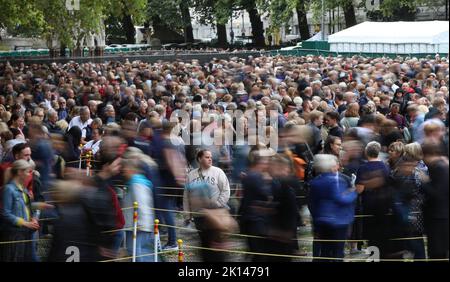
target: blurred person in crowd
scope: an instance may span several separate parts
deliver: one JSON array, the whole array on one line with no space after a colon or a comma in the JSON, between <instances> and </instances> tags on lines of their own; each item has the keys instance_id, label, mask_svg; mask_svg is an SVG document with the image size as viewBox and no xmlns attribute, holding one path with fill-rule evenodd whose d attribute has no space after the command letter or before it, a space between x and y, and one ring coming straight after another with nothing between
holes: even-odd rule
<instances>
[{"instance_id":1,"label":"blurred person in crowd","mask_svg":"<svg viewBox=\"0 0 450 282\"><path fill-rule=\"evenodd\" d=\"M423 213L424 213L425 232L427 235L427 241L428 257L434 259L440 259L449 258L449 201L449 163L448 158L437 143L430 141L423 144L422 147L424 157L424 161L428 168L429 174L429 181L424 186L425 200Z\"/></svg>"},{"instance_id":2,"label":"blurred person in crowd","mask_svg":"<svg viewBox=\"0 0 450 282\"><path fill-rule=\"evenodd\" d=\"M114 106L112 105L107 105L104 109L104 116L102 122L103 120L103 124L107 125L110 123L114 123L117 121Z\"/></svg>"},{"instance_id":3,"label":"blurred person in crowd","mask_svg":"<svg viewBox=\"0 0 450 282\"><path fill-rule=\"evenodd\" d=\"M349 177L353 177L353 175L356 175L359 168L364 161L364 149L362 144L360 141L351 139L347 136L346 136L342 145L342 153L340 159L342 167L342 173ZM362 220L358 219L354 221L352 228L350 239L353 240L360 240L364 239L362 232L363 224ZM351 254L360 252L362 248L362 241L356 242L350 242L350 252ZM361 194L359 194L355 204L355 212L357 215L362 214L362 203Z\"/></svg>"},{"instance_id":4,"label":"blurred person in crowd","mask_svg":"<svg viewBox=\"0 0 450 282\"><path fill-rule=\"evenodd\" d=\"M388 151L388 147L394 142L403 141L404 137L400 131L398 127L396 122L393 120L388 119L384 119L381 124L380 133L380 143L382 146L383 151Z\"/></svg>"},{"instance_id":5,"label":"blurred person in crowd","mask_svg":"<svg viewBox=\"0 0 450 282\"><path fill-rule=\"evenodd\" d=\"M79 167L79 163L81 156L81 149L80 144L81 146L82 130L76 126L69 129L67 133L63 136L66 143L66 150L62 154L63 157L66 163L66 166L75 168ZM84 165L84 161L82 161L82 165Z\"/></svg>"},{"instance_id":6,"label":"blurred person in crowd","mask_svg":"<svg viewBox=\"0 0 450 282\"><path fill-rule=\"evenodd\" d=\"M175 127L175 123L164 122L160 137L155 138L153 141L152 157L156 160L159 165L161 180L162 181L161 186L156 188L157 193L162 195L157 203L161 205L161 206L156 207L165 210L160 212L158 217L168 226L168 241L164 248L166 250L173 250L178 248L176 241L176 232L174 227L175 225L174 211L176 208L176 196L181 195L180 190L170 188L180 188L184 187L186 179L186 167L185 152L181 150L181 145L172 143L173 139L177 137L172 135L172 131Z\"/></svg>"},{"instance_id":7,"label":"blurred person in crowd","mask_svg":"<svg viewBox=\"0 0 450 282\"><path fill-rule=\"evenodd\" d=\"M12 114L9 121L8 120L8 125L10 129L15 129L19 131L21 135L25 136L24 132L23 131L25 126L25 122L24 117L18 114Z\"/></svg>"},{"instance_id":8,"label":"blurred person in crowd","mask_svg":"<svg viewBox=\"0 0 450 282\"><path fill-rule=\"evenodd\" d=\"M448 109L447 108L447 103L445 99L443 98L434 98L436 99L432 100L432 106L429 110L429 111L425 116L425 120L427 120L433 118L435 115L443 113L446 113Z\"/></svg>"},{"instance_id":9,"label":"blurred person in crowd","mask_svg":"<svg viewBox=\"0 0 450 282\"><path fill-rule=\"evenodd\" d=\"M310 200L310 209L313 221L314 239L319 239L313 243L314 257L335 258L337 262L344 257L344 252L345 240L347 239L349 228L354 220L355 202L357 195L350 178L344 175L339 173L339 163L337 158L333 155L319 154L315 156L314 165L315 170L319 175L311 181Z\"/></svg>"},{"instance_id":10,"label":"blurred person in crowd","mask_svg":"<svg viewBox=\"0 0 450 282\"><path fill-rule=\"evenodd\" d=\"M409 130L411 134L412 139L413 143L419 141L419 129L420 127L423 123L425 119L425 114L421 113L419 109L418 105L413 104L413 105L408 106L407 111L409 120L408 122L410 126L409 125Z\"/></svg>"},{"instance_id":11,"label":"blurred person in crowd","mask_svg":"<svg viewBox=\"0 0 450 282\"><path fill-rule=\"evenodd\" d=\"M389 170L382 160L378 159L381 150L381 146L377 141L373 141L367 144L365 151L367 162L361 165L357 171L355 184L358 192L362 194L362 209L364 213L372 216L363 218L363 233L365 238L369 240L369 246L378 246L381 258L386 258L389 252L388 246L391 232L389 218L386 214L390 211L391 204L390 189L388 185Z\"/></svg>"},{"instance_id":12,"label":"blurred person in crowd","mask_svg":"<svg viewBox=\"0 0 450 282\"><path fill-rule=\"evenodd\" d=\"M358 126L359 118L359 104L355 103L350 103L352 104L349 104L346 111L345 110L344 118L341 119L340 123L344 128L346 130Z\"/></svg>"},{"instance_id":13,"label":"blurred person in crowd","mask_svg":"<svg viewBox=\"0 0 450 282\"><path fill-rule=\"evenodd\" d=\"M404 153L404 143L400 141L398 141L390 144L388 148L388 163L389 167L391 170L395 170L403 160L402 158Z\"/></svg>"},{"instance_id":14,"label":"blurred person in crowd","mask_svg":"<svg viewBox=\"0 0 450 282\"><path fill-rule=\"evenodd\" d=\"M396 103L392 103L390 107L390 113L386 115L387 118L392 120L396 121L396 122L398 126L401 131L406 127L407 127L407 123L405 118L403 115L399 114L400 108L400 104Z\"/></svg>"},{"instance_id":15,"label":"blurred person in crowd","mask_svg":"<svg viewBox=\"0 0 450 282\"><path fill-rule=\"evenodd\" d=\"M96 262L103 259L100 253L99 237L105 235L101 233L101 220L103 215L101 209L95 210L95 204L101 204L100 201L96 203L91 199L95 194L96 188L89 185L78 179L71 179L73 180L56 181L51 191L54 191L59 216L54 225L53 237L48 257L48 262L66 262L70 257L72 253L67 253L70 247L76 247L79 251L79 262ZM105 216L109 211L105 209Z\"/></svg>"},{"instance_id":16,"label":"blurred person in crowd","mask_svg":"<svg viewBox=\"0 0 450 282\"><path fill-rule=\"evenodd\" d=\"M58 114L56 110L50 109L47 114L47 120L44 124L47 128L49 133L52 134L58 134L62 135L63 133L62 129L59 127L57 123L58 119Z\"/></svg>"},{"instance_id":17,"label":"blurred person in crowd","mask_svg":"<svg viewBox=\"0 0 450 282\"><path fill-rule=\"evenodd\" d=\"M391 101L391 105L395 103L396 104L398 104L398 113L402 116L405 112L407 105L407 100L404 96L404 90L403 90L400 88L396 90L393 98Z\"/></svg>"},{"instance_id":18,"label":"blurred person in crowd","mask_svg":"<svg viewBox=\"0 0 450 282\"><path fill-rule=\"evenodd\" d=\"M310 122L308 125L312 130L313 134L312 144L311 142L310 147L313 153L316 154L322 150L323 143L322 137L320 131L320 129L323 124L323 113L319 111L315 110L316 111L313 111L309 114Z\"/></svg>"},{"instance_id":19,"label":"blurred person in crowd","mask_svg":"<svg viewBox=\"0 0 450 282\"><path fill-rule=\"evenodd\" d=\"M104 259L113 258L117 256L123 237L123 232L105 233L107 231L122 229L125 223L124 217L122 211L116 192L113 187L112 180L121 172L121 157L125 150L126 144L122 138L115 136L108 136L103 138L97 157L100 165L100 170L91 180L88 186L95 187L87 196L86 208L92 216L92 220L99 235L95 238L99 253L99 257Z\"/></svg>"},{"instance_id":20,"label":"blurred person in crowd","mask_svg":"<svg viewBox=\"0 0 450 282\"><path fill-rule=\"evenodd\" d=\"M327 112L325 115L325 124L328 129L328 136L334 136L338 137L342 139L344 132L342 128L340 127L339 122L339 114L336 112Z\"/></svg>"},{"instance_id":21,"label":"blurred person in crowd","mask_svg":"<svg viewBox=\"0 0 450 282\"><path fill-rule=\"evenodd\" d=\"M270 162L272 168L271 175L273 179L272 184L272 191L274 207L268 223L268 232L269 240L267 241L266 252L270 253L286 255L293 255L298 249L298 244L296 239L297 223L297 215L299 212L296 199L296 194L298 183L293 175L292 163L288 157L278 154L273 157ZM291 259L287 257L272 257L268 256L269 261L280 261L289 262Z\"/></svg>"},{"instance_id":22,"label":"blurred person in crowd","mask_svg":"<svg viewBox=\"0 0 450 282\"><path fill-rule=\"evenodd\" d=\"M136 235L136 262L154 262L154 255L150 255L154 250L154 227L153 225L155 217L154 204L154 187L151 181L145 176L141 170L141 162L139 158L128 158L126 151L122 160L122 174L126 180L127 190L122 202L125 207L132 207L136 201L138 205L138 218L137 218L139 229ZM133 232L132 228L134 224L133 217L134 209L124 210L125 225L124 227L129 229L126 232L126 245L129 255L133 255Z\"/></svg>"},{"instance_id":23,"label":"blurred person in crowd","mask_svg":"<svg viewBox=\"0 0 450 282\"><path fill-rule=\"evenodd\" d=\"M395 238L409 238L420 237L424 235L423 217L422 212L424 201L424 184L428 176L428 170L423 161L422 147L417 143L412 143L404 146L404 154L402 158L402 162L391 171L391 184L393 188L393 214L395 222L394 226ZM425 259L425 248L423 239L413 239L409 240L397 241L398 245L396 250L407 250L414 254L414 259Z\"/></svg>"},{"instance_id":24,"label":"blurred person in crowd","mask_svg":"<svg viewBox=\"0 0 450 282\"><path fill-rule=\"evenodd\" d=\"M423 143L431 142L437 144L445 155L448 157L449 153L449 146L448 131L445 126L440 120L436 119L432 119L424 122L423 127L424 138L420 141Z\"/></svg>"},{"instance_id":25,"label":"blurred person in crowd","mask_svg":"<svg viewBox=\"0 0 450 282\"><path fill-rule=\"evenodd\" d=\"M55 154L48 136L44 131L42 125L34 120L29 123L29 142L32 152L32 158L36 165L36 170L39 172L43 188L41 192L45 192L51 184L53 171L54 159ZM50 199L46 197L46 201Z\"/></svg>"},{"instance_id":26,"label":"blurred person in crowd","mask_svg":"<svg viewBox=\"0 0 450 282\"><path fill-rule=\"evenodd\" d=\"M340 137L334 136L329 136L326 141L324 147L323 153L326 154L334 155L337 159L338 157L339 164L340 162L341 155L343 144L342 145L342 140Z\"/></svg>"},{"instance_id":27,"label":"blurred person in crowd","mask_svg":"<svg viewBox=\"0 0 450 282\"><path fill-rule=\"evenodd\" d=\"M271 178L268 172L270 165L270 160L267 151L260 151L256 150L250 153L250 165L248 170L242 180L243 197L241 201L241 205L239 211L239 220L240 230L242 234L253 235L259 237L247 237L248 248L250 252L264 253L266 241L263 237L267 237L267 227L269 220L271 204L273 197L271 187ZM270 258L259 255L252 255L252 262L263 262Z\"/></svg>"},{"instance_id":28,"label":"blurred person in crowd","mask_svg":"<svg viewBox=\"0 0 450 282\"><path fill-rule=\"evenodd\" d=\"M390 111L390 97L387 95L384 94L379 97L380 101L380 103L381 104L377 105L377 111L382 114L385 115L387 115Z\"/></svg>"},{"instance_id":29,"label":"blurred person in crowd","mask_svg":"<svg viewBox=\"0 0 450 282\"><path fill-rule=\"evenodd\" d=\"M92 121L92 123L86 127L86 136L85 141L88 142L92 140L93 138L93 130L97 129L102 128L103 124L102 120L99 118L94 118Z\"/></svg>"}]
</instances>

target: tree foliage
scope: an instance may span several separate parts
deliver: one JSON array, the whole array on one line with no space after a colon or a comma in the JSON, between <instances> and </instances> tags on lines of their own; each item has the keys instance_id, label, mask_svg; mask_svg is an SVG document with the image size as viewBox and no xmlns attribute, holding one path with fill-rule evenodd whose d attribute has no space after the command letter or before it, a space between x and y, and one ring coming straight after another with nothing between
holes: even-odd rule
<instances>
[{"instance_id":1,"label":"tree foliage","mask_svg":"<svg viewBox=\"0 0 450 282\"><path fill-rule=\"evenodd\" d=\"M54 47L54 41L58 42L62 45L70 47L74 47L85 36L89 33L96 33L103 27L104 21L108 16L119 18L125 15L131 16L135 25L141 24L145 20L146 14L147 0L80 0L79 10L69 10L67 9L65 0L0 0L0 7L2 7L2 13L0 13L0 27L5 28L14 35L36 36L40 36L48 42L49 47Z\"/></svg>"},{"instance_id":2,"label":"tree foliage","mask_svg":"<svg viewBox=\"0 0 450 282\"><path fill-rule=\"evenodd\" d=\"M433 7L437 4L435 0L381 0L379 9L374 11L368 11L367 14L368 18L372 20L383 21L396 21L401 20L410 21L414 21L417 14L417 10L419 6ZM363 7L365 7L365 1L359 4Z\"/></svg>"}]
</instances>

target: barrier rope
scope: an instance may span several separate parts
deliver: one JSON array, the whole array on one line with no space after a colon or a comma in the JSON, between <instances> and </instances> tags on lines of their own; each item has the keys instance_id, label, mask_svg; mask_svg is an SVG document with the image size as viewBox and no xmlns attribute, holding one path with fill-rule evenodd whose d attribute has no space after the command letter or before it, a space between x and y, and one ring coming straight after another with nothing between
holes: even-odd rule
<instances>
[{"instance_id":1,"label":"barrier rope","mask_svg":"<svg viewBox=\"0 0 450 282\"><path fill-rule=\"evenodd\" d=\"M158 208L147 208L150 209L160 211L165 211L169 212L180 213L204 215L205 213L200 212L186 211L174 210ZM371 217L375 217L377 215L354 215L355 218ZM391 216L394 214L390 213L387 213L382 216ZM126 207L124 208L121 209L124 210L132 209L132 207ZM411 214L419 214L422 212L411 212ZM236 217L243 216L241 215L232 215L230 216ZM159 193L158 195L160 195Z\"/></svg>"},{"instance_id":2,"label":"barrier rope","mask_svg":"<svg viewBox=\"0 0 450 282\"><path fill-rule=\"evenodd\" d=\"M28 240L24 240L10 241L6 241L0 242L0 245L7 244L25 243L27 242L42 241L49 240L51 239L32 239Z\"/></svg>"},{"instance_id":3,"label":"barrier rope","mask_svg":"<svg viewBox=\"0 0 450 282\"><path fill-rule=\"evenodd\" d=\"M349 239L343 240L319 239L309 238L300 238L296 239L290 239L294 241L319 242L365 242L369 241L368 239L352 240ZM237 237L253 238L266 239L270 239L270 237L264 236L253 235L236 233L223 233L226 235ZM195 232L202 232L199 230L194 228L190 228L172 225L162 224L160 222L159 226L160 226ZM424 240L428 238L425 236L421 236L417 237L412 237L396 238L388 239L392 241L415 240ZM12 241L0 242L0 244L8 244L30 242L34 241L47 240L51 239L36 239L34 240L26 240ZM133 230L133 227L126 227L128 228L115 229L101 232L105 234L109 233L113 233L121 231L128 231ZM53 220L58 218L48 218L44 219L40 219L40 221L44 220ZM141 230L142 225L138 225L138 230Z\"/></svg>"},{"instance_id":4,"label":"barrier rope","mask_svg":"<svg viewBox=\"0 0 450 282\"><path fill-rule=\"evenodd\" d=\"M113 259L111 259L99 261L97 262L113 262L117 261L128 260L133 258L133 256L126 256L128 257ZM140 256L135 256L135 258L137 258L149 256L156 254L154 253L147 253L149 254L138 255ZM157 253L159 254L172 253L176 251L172 250L169 250L171 251L163 251Z\"/></svg>"},{"instance_id":5,"label":"barrier rope","mask_svg":"<svg viewBox=\"0 0 450 282\"><path fill-rule=\"evenodd\" d=\"M75 163L79 163L80 161L80 157L79 159L75 161L70 161L64 163L66 164ZM88 157L85 157L81 158L81 162L82 161L88 160ZM99 162L101 161L95 160L91 160L91 162Z\"/></svg>"},{"instance_id":6,"label":"barrier rope","mask_svg":"<svg viewBox=\"0 0 450 282\"><path fill-rule=\"evenodd\" d=\"M369 258L343 258L323 257L305 256L295 255L275 254L271 253L251 252L247 251L229 250L216 248L198 247L200 246L185 245L185 248L198 249L208 250L212 251L242 254L256 255L265 256L282 257L289 258L306 259L329 260L355 261L367 261ZM378 259L381 261L401 262L410 261L414 262L427 261L425 262L434 261L449 261L449 259Z\"/></svg>"},{"instance_id":7,"label":"barrier rope","mask_svg":"<svg viewBox=\"0 0 450 282\"><path fill-rule=\"evenodd\" d=\"M367 239L353 240L349 239L341 240L321 239L307 238L300 238L298 239L290 239L294 241L295 241L328 242L365 242L370 241ZM223 233L230 236L243 237L250 238L269 239L271 238L266 236L251 235L247 234L227 233ZM170 227L177 229L184 230L199 232L201 232L201 231L197 229L177 226L164 224L159 224L159 226ZM425 238L427 237L424 236L420 237L414 237L396 238L388 239L391 240L395 241L406 240L412 240L427 239Z\"/></svg>"},{"instance_id":8,"label":"barrier rope","mask_svg":"<svg viewBox=\"0 0 450 282\"><path fill-rule=\"evenodd\" d=\"M212 248L189 245L185 244L184 248L208 250L218 252L223 252L239 254L254 255L266 256L279 257L292 258L303 259L326 260L356 261L367 261L369 258L343 258L321 257L294 255L279 254L269 253L255 252L245 251L231 250L216 248ZM402 259L379 259L380 261L399 262L404 262L408 261L415 262L448 261L450 259L411 259L406 258ZM0 244L6 244L21 243L39 241L47 241L51 239L35 239L33 240L24 240L14 241L0 242ZM99 261L100 262L112 262L117 261L128 260L133 258L133 256L128 256L121 258L111 259ZM174 253L177 250L170 250L158 252L158 254ZM156 254L154 253L142 254L144 255L135 256L135 258L150 256ZM196 229L182 228L181 229L195 230ZM160 226L170 226L168 225L160 224ZM392 240L403 239L403 238L390 239ZM423 237L414 237L417 238L425 238Z\"/></svg>"}]
</instances>

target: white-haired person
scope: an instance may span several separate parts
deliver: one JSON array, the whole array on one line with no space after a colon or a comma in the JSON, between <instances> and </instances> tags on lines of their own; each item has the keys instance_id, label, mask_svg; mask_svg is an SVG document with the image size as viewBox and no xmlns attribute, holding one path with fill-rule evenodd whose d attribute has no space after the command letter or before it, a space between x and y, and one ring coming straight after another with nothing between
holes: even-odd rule
<instances>
[{"instance_id":1,"label":"white-haired person","mask_svg":"<svg viewBox=\"0 0 450 282\"><path fill-rule=\"evenodd\" d=\"M357 194L349 177L339 173L339 164L338 160L334 155L326 154L317 154L314 159L314 168L318 176L313 179L310 183L310 209L313 220L314 237L313 250L313 257L334 258L330 261L339 261L344 258L344 251L345 241L349 233L349 229L354 220L355 204Z\"/></svg>"}]
</instances>

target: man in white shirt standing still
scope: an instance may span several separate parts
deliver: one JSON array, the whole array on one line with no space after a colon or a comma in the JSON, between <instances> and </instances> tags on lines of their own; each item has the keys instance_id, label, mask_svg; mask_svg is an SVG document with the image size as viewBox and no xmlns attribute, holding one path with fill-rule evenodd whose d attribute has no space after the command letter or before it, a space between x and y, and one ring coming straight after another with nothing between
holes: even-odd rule
<instances>
[{"instance_id":1,"label":"man in white shirt standing still","mask_svg":"<svg viewBox=\"0 0 450 282\"><path fill-rule=\"evenodd\" d=\"M229 209L227 204L230 197L230 188L228 179L223 170L212 165L212 153L207 150L202 150L197 153L196 159L199 164L199 168L193 170L188 174L187 181L187 186L184 192L184 201L183 203L184 209L189 217L188 221L193 217L196 228L199 232L202 247L209 248L214 248L217 244L221 242L220 232L215 232L214 228L208 225L204 218L200 213L206 209L217 209L224 208ZM203 262L215 262L224 261L224 252L218 252L207 250L202 250Z\"/></svg>"},{"instance_id":2,"label":"man in white shirt standing still","mask_svg":"<svg viewBox=\"0 0 450 282\"><path fill-rule=\"evenodd\" d=\"M89 107L85 106L83 107L82 107L80 111L80 115L78 116L73 117L69 124L68 129L69 131L73 126L77 126L81 129L82 133L82 144L85 144L86 132L86 128L91 124L93 120L90 117L90 112Z\"/></svg>"}]
</instances>

